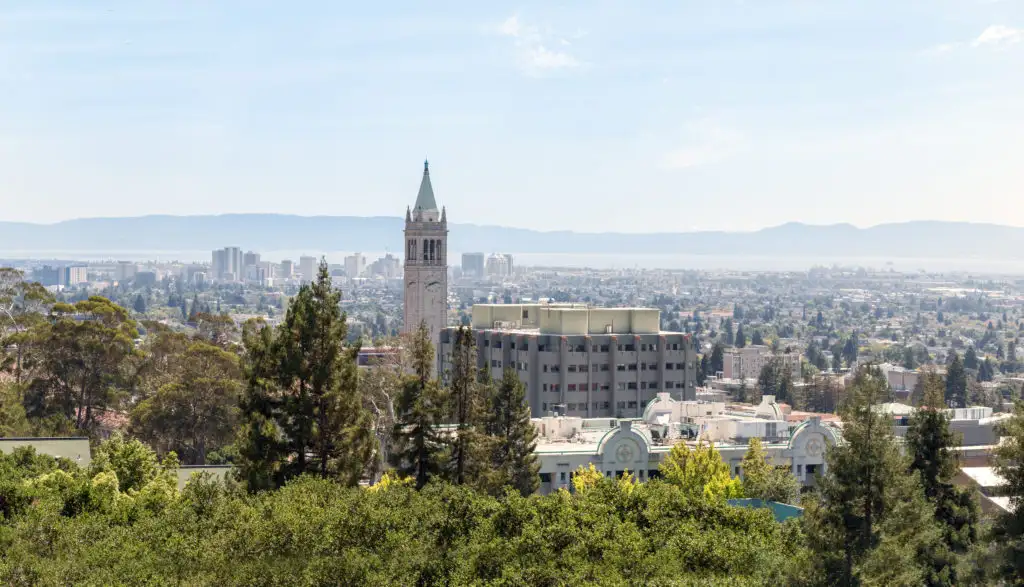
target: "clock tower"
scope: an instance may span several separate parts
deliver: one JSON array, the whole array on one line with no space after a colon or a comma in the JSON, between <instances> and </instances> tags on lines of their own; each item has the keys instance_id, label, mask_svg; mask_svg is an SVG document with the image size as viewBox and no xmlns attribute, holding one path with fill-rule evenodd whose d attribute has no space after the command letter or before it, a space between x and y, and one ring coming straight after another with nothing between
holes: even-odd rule
<instances>
[{"instance_id":1,"label":"clock tower","mask_svg":"<svg viewBox=\"0 0 1024 587\"><path fill-rule=\"evenodd\" d=\"M441 331L447 326L448 305L447 222L445 208L438 209L430 179L428 162L424 161L423 175L415 204L411 209L407 208L404 233L406 245L404 267L404 333L414 333L422 323L426 323L436 354Z\"/></svg>"}]
</instances>

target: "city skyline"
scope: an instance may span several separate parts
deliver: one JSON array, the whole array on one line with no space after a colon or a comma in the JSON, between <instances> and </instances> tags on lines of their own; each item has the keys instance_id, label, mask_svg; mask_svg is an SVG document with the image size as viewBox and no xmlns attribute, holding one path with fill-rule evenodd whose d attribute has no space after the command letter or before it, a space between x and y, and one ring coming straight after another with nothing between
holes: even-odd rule
<instances>
[{"instance_id":1,"label":"city skyline","mask_svg":"<svg viewBox=\"0 0 1024 587\"><path fill-rule=\"evenodd\" d=\"M1024 80L1012 74L1024 65L1024 4L971 0L914 5L871 2L823 6L788 3L569 4L554 8L535 2L499 7L461 2L394 7L314 5L304 11L229 2L214 7L114 2L92 9L68 2L5 8L0 15L9 26L1 42L0 105L10 114L0 125L0 174L4 179L4 220L41 222L83 217L258 212L316 215L391 216L405 207L418 162L430 157L436 186L459 222L553 230L644 232L761 228L791 221L862 226L917 219L963 220L1024 226L1024 209L1012 190L1024 181L1018 161L1024 149Z\"/></svg>"}]
</instances>

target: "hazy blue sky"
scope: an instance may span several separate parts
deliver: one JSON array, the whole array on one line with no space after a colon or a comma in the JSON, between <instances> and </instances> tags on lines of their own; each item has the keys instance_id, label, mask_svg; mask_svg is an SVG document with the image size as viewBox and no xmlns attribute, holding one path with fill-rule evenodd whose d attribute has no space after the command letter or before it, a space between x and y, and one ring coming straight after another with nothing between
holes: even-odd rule
<instances>
[{"instance_id":1,"label":"hazy blue sky","mask_svg":"<svg viewBox=\"0 0 1024 587\"><path fill-rule=\"evenodd\" d=\"M547 229L646 231L755 228L792 221L865 225L913 219L958 219L1024 225L1024 0L680 1L497 2L493 1L88 1L7 0L0 4L0 219L44 222L76 217L251 212L341 215L400 215L415 198L424 157L430 157L435 192L452 220Z\"/></svg>"}]
</instances>

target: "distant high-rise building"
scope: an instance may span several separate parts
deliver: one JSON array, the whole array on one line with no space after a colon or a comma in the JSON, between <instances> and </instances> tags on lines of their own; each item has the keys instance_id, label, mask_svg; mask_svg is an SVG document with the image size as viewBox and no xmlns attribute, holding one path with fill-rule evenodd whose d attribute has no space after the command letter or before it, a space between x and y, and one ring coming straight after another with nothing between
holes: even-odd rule
<instances>
[{"instance_id":1,"label":"distant high-rise building","mask_svg":"<svg viewBox=\"0 0 1024 587\"><path fill-rule=\"evenodd\" d=\"M253 266L259 266L261 258L260 254L252 251L248 251L243 256L243 266L247 268Z\"/></svg>"},{"instance_id":2,"label":"distant high-rise building","mask_svg":"<svg viewBox=\"0 0 1024 587\"><path fill-rule=\"evenodd\" d=\"M33 280L44 286L56 286L61 285L61 268L49 265L45 265L34 269L32 274Z\"/></svg>"},{"instance_id":3,"label":"distant high-rise building","mask_svg":"<svg viewBox=\"0 0 1024 587\"><path fill-rule=\"evenodd\" d=\"M88 268L85 266L67 266L63 268L63 285L72 286L88 282Z\"/></svg>"},{"instance_id":4,"label":"distant high-rise building","mask_svg":"<svg viewBox=\"0 0 1024 587\"><path fill-rule=\"evenodd\" d=\"M366 261L365 256L358 252L346 257L344 266L345 274L350 278L355 278L361 276L365 269Z\"/></svg>"},{"instance_id":5,"label":"distant high-rise building","mask_svg":"<svg viewBox=\"0 0 1024 587\"><path fill-rule=\"evenodd\" d=\"M513 255L509 253L506 253L502 255L505 257L507 265L507 275L511 276L514 274L514 270Z\"/></svg>"},{"instance_id":6,"label":"distant high-rise building","mask_svg":"<svg viewBox=\"0 0 1024 587\"><path fill-rule=\"evenodd\" d=\"M225 274L224 279L232 281L240 281L244 276L244 272L243 255L242 250L238 247L226 247L225 252L228 264L226 269L226 273L230 273L230 277Z\"/></svg>"},{"instance_id":7,"label":"distant high-rise building","mask_svg":"<svg viewBox=\"0 0 1024 587\"><path fill-rule=\"evenodd\" d=\"M126 281L132 279L138 271L138 265L130 262L123 261L118 263L115 272L115 279L119 281Z\"/></svg>"},{"instance_id":8,"label":"distant high-rise building","mask_svg":"<svg viewBox=\"0 0 1024 587\"><path fill-rule=\"evenodd\" d=\"M290 260L282 260L279 266L279 276L285 279L289 279L293 277L295 269L294 266L294 262Z\"/></svg>"},{"instance_id":9,"label":"distant high-rise building","mask_svg":"<svg viewBox=\"0 0 1024 587\"><path fill-rule=\"evenodd\" d=\"M470 277L483 277L485 270L485 255L481 252L476 252L472 253L462 253L462 267L463 276Z\"/></svg>"},{"instance_id":10,"label":"distant high-rise building","mask_svg":"<svg viewBox=\"0 0 1024 587\"><path fill-rule=\"evenodd\" d=\"M210 278L213 280L220 280L222 275L227 271L228 264L226 251L223 249L213 250L212 252Z\"/></svg>"},{"instance_id":11,"label":"distant high-rise building","mask_svg":"<svg viewBox=\"0 0 1024 587\"><path fill-rule=\"evenodd\" d=\"M446 212L444 208L438 209L433 191L426 161L421 182L414 208L407 210L404 234L406 243L404 275L404 332L415 332L423 322L428 328L433 344L437 348L441 331L447 326L448 305L447 228Z\"/></svg>"},{"instance_id":12,"label":"distant high-rise building","mask_svg":"<svg viewBox=\"0 0 1024 587\"><path fill-rule=\"evenodd\" d=\"M504 254L491 254L486 261L486 272L489 277L498 278L504 278L510 274L509 267L509 260Z\"/></svg>"},{"instance_id":13,"label":"distant high-rise building","mask_svg":"<svg viewBox=\"0 0 1024 587\"><path fill-rule=\"evenodd\" d=\"M303 282L312 282L316 276L316 258L311 256L301 256L299 262L299 270Z\"/></svg>"}]
</instances>

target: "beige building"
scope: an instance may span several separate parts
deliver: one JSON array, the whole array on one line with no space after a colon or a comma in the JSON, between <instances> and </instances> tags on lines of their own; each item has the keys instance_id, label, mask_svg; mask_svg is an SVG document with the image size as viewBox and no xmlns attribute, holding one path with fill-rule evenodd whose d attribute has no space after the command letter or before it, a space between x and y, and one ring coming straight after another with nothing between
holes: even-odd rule
<instances>
[{"instance_id":1,"label":"beige building","mask_svg":"<svg viewBox=\"0 0 1024 587\"><path fill-rule=\"evenodd\" d=\"M68 459L82 467L89 467L91 463L91 452L88 437L14 437L12 438L0 438L0 452L9 453L18 448L28 446L33 447L37 453Z\"/></svg>"},{"instance_id":2,"label":"beige building","mask_svg":"<svg viewBox=\"0 0 1024 587\"><path fill-rule=\"evenodd\" d=\"M724 350L723 375L726 379L758 379L763 368L774 358L778 357L789 371L794 382L801 379L801 355L796 352L773 354L770 347L757 345L752 345L742 348L729 348Z\"/></svg>"},{"instance_id":3,"label":"beige building","mask_svg":"<svg viewBox=\"0 0 1024 587\"><path fill-rule=\"evenodd\" d=\"M694 400L696 395L696 351L690 336L682 333L660 331L660 313L657 309L637 308L592 308L580 305L538 304L476 304L472 312L472 326L476 340L478 368L490 368L492 378L500 379L505 368L515 369L524 384L533 417L555 414L581 417L638 417L659 392L667 392L677 400ZM442 332L439 348L439 368L443 377L448 373L456 328L449 328Z\"/></svg>"}]
</instances>

